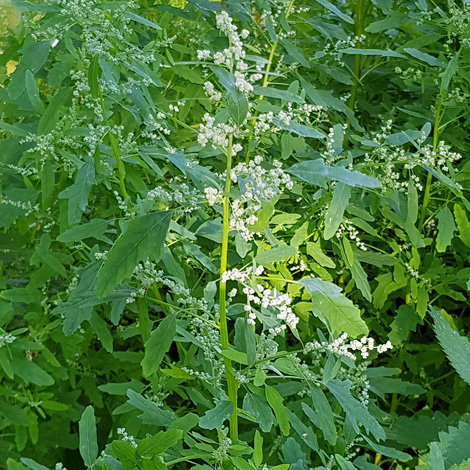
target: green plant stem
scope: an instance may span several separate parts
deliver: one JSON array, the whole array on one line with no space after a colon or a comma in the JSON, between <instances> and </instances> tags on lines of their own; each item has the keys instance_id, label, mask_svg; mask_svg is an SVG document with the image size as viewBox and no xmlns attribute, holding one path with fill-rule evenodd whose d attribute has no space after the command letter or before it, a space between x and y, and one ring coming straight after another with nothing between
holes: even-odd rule
<instances>
[{"instance_id":1,"label":"green plant stem","mask_svg":"<svg viewBox=\"0 0 470 470\"><path fill-rule=\"evenodd\" d=\"M226 158L226 174L223 205L223 231L220 270L221 279L227 268L228 243L229 235L229 196L231 185L231 180L230 178L231 168L233 136L230 134ZM231 360L224 356L224 364L227 381L228 395L229 400L233 405L233 412L230 421L230 436L232 440L238 440L238 428L237 399L238 387L233 372ZM222 350L229 350L229 336L226 312L226 283L221 280L219 284L219 324Z\"/></svg>"},{"instance_id":2,"label":"green plant stem","mask_svg":"<svg viewBox=\"0 0 470 470\"><path fill-rule=\"evenodd\" d=\"M263 87L267 87L269 83L269 73L271 69L273 62L275 52L279 43L279 36L280 32L279 30L276 36L276 41L271 45L270 54L268 59L268 63L266 69L266 73L264 77L262 85ZM290 0L289 4L286 11L285 18L287 19L293 6L294 2L294 0ZM263 99L263 95L262 95L258 98L261 100Z\"/></svg>"},{"instance_id":3,"label":"green plant stem","mask_svg":"<svg viewBox=\"0 0 470 470\"><path fill-rule=\"evenodd\" d=\"M347 103L350 108L354 109L358 89L360 81L361 67L361 61L362 59L360 55L356 54L354 57L353 74L353 83L351 87L350 96ZM357 0L355 14L355 36L359 37L364 34L365 24L365 16L368 6L368 0ZM360 48L360 44L358 41L356 44L356 48Z\"/></svg>"},{"instance_id":4,"label":"green plant stem","mask_svg":"<svg viewBox=\"0 0 470 470\"><path fill-rule=\"evenodd\" d=\"M268 87L269 83L269 73L271 70L276 50L279 43L279 36L281 29L277 32L275 43L274 41L271 46L270 52L266 69L262 84L263 87ZM290 0L289 4L286 10L286 20L289 16L295 0ZM256 120L257 119L253 119L252 128L250 136L248 140L250 144L253 137L253 132ZM245 163L248 164L250 159L251 152L250 152L249 147L246 152ZM258 99L263 101L264 95L260 95Z\"/></svg>"},{"instance_id":5,"label":"green plant stem","mask_svg":"<svg viewBox=\"0 0 470 470\"><path fill-rule=\"evenodd\" d=\"M439 139L439 127L442 116L441 114L442 108L443 103L446 91L442 90L439 96L438 102L436 107L434 119L433 138L433 152L435 152L437 148ZM423 227L427 208L429 204L430 200L430 193L432 181L432 174L428 172L425 188L422 207L421 208L420 217L418 225L418 229L421 233Z\"/></svg>"}]
</instances>

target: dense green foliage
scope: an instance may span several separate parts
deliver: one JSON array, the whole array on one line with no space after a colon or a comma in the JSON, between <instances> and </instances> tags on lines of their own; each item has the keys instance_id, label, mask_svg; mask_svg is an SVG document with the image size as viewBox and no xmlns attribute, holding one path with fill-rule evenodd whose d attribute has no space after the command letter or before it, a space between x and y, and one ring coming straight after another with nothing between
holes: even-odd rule
<instances>
[{"instance_id":1,"label":"dense green foliage","mask_svg":"<svg viewBox=\"0 0 470 470\"><path fill-rule=\"evenodd\" d=\"M470 4L458 1L328 0L166 0L162 1L12 0L13 9L0 7L6 31L0 42L0 469L82 469L273 469L277 470L411 468L442 470L470 469L470 356L468 303L470 286L469 126Z\"/></svg>"}]
</instances>

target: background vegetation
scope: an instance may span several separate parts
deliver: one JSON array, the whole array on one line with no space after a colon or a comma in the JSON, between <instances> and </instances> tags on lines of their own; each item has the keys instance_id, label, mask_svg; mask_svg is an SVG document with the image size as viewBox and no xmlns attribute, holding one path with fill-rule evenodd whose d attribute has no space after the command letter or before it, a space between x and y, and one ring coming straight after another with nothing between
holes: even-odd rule
<instances>
[{"instance_id":1,"label":"background vegetation","mask_svg":"<svg viewBox=\"0 0 470 470\"><path fill-rule=\"evenodd\" d=\"M14 470L54 468L137 469L187 468L257 470L416 468L465 470L470 468L470 358L468 302L470 283L469 125L470 4L462 1L324 0L126 1L60 0L17 1L1 6L0 84L0 468Z\"/></svg>"}]
</instances>

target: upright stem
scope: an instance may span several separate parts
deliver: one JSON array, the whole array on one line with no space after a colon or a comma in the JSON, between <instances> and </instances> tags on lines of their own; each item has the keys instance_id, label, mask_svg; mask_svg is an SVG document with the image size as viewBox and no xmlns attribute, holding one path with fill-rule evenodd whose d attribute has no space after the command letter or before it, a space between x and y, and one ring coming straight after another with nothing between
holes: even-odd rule
<instances>
[{"instance_id":1,"label":"upright stem","mask_svg":"<svg viewBox=\"0 0 470 470\"><path fill-rule=\"evenodd\" d=\"M264 77L262 85L263 87L267 87L269 83L269 73L271 69L274 57L275 52L277 48L279 42L279 38L280 30L279 30L276 37L276 40L271 46L270 54L268 59L268 63L266 69L266 73ZM287 19L293 6L295 0L290 0L289 4L287 8L285 16L286 18ZM258 98L261 100L263 99L263 95L262 95Z\"/></svg>"},{"instance_id":2,"label":"upright stem","mask_svg":"<svg viewBox=\"0 0 470 470\"><path fill-rule=\"evenodd\" d=\"M441 116L442 106L446 91L442 90L439 96L438 102L436 107L434 119L433 140L433 152L435 152L437 148L439 140L439 128L442 115ZM423 202L421 209L420 217L418 225L418 230L421 231L423 227L427 208L429 204L430 200L430 192L432 181L432 174L428 172L426 183L424 195Z\"/></svg>"},{"instance_id":3,"label":"upright stem","mask_svg":"<svg viewBox=\"0 0 470 470\"><path fill-rule=\"evenodd\" d=\"M226 283L222 281L222 277L227 268L228 243L229 233L229 196L231 185L231 178L230 180L232 154L233 136L229 135L229 140L226 161L226 174L223 204L223 229L222 246L220 270L221 281L219 287L219 322L222 351L229 349L229 340L227 319L226 312ZM232 440L238 439L238 417L237 400L238 386L234 376L231 360L224 356L224 364L227 381L228 396L233 405L233 412L230 421L230 436Z\"/></svg>"},{"instance_id":4,"label":"upright stem","mask_svg":"<svg viewBox=\"0 0 470 470\"><path fill-rule=\"evenodd\" d=\"M357 54L354 56L353 77L353 84L351 87L351 94L348 101L348 106L352 109L354 109L354 105L356 100L357 92L359 86L361 70L361 56ZM365 16L367 8L367 4L368 0L357 0L356 6L355 17L355 34L357 38L364 34L365 24ZM356 48L360 48L360 44L358 41L356 44Z\"/></svg>"}]
</instances>

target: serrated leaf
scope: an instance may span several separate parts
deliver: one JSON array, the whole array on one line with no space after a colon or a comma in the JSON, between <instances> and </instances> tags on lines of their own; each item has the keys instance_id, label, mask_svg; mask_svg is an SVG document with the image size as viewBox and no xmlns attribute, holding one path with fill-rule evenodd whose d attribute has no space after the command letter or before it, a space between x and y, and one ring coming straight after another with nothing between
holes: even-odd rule
<instances>
[{"instance_id":1,"label":"serrated leaf","mask_svg":"<svg viewBox=\"0 0 470 470\"><path fill-rule=\"evenodd\" d=\"M455 232L457 228L454 222L454 218L447 205L437 213L436 217L438 220L438 234L436 240L436 250L439 252L445 252L447 247L450 246Z\"/></svg>"},{"instance_id":2,"label":"serrated leaf","mask_svg":"<svg viewBox=\"0 0 470 470\"><path fill-rule=\"evenodd\" d=\"M311 387L312 402L315 408L315 411L305 403L302 403L302 409L305 414L315 426L322 430L323 436L331 445L335 445L337 440L337 432L335 424L333 411L323 391L317 387Z\"/></svg>"},{"instance_id":3,"label":"serrated leaf","mask_svg":"<svg viewBox=\"0 0 470 470\"><path fill-rule=\"evenodd\" d=\"M220 401L216 400L216 406L208 411L200 418L199 422L199 426L204 429L209 429L209 430L221 428L224 422L231 417L233 410L233 403L229 401Z\"/></svg>"},{"instance_id":4,"label":"serrated leaf","mask_svg":"<svg viewBox=\"0 0 470 470\"><path fill-rule=\"evenodd\" d=\"M328 325L333 333L346 333L353 337L363 334L367 334L369 330L366 324L361 318L359 309L347 298L342 293L342 289L334 284L315 278L311 278L300 281L303 286L307 289L312 299L313 313L324 322Z\"/></svg>"},{"instance_id":5,"label":"serrated leaf","mask_svg":"<svg viewBox=\"0 0 470 470\"><path fill-rule=\"evenodd\" d=\"M359 433L359 423L363 426L366 432L373 435L378 440L384 440L386 437L385 431L376 419L372 416L364 405L352 396L350 391L352 383L348 380L341 381L337 379L333 379L326 384L327 388L331 391L342 407L356 432Z\"/></svg>"},{"instance_id":6,"label":"serrated leaf","mask_svg":"<svg viewBox=\"0 0 470 470\"><path fill-rule=\"evenodd\" d=\"M98 296L102 298L111 293L115 286L125 280L130 278L135 268L139 262L147 260L150 255L156 261L160 260L170 221L170 212L154 212L132 219L127 225L127 230L121 235L108 253L105 261L101 267L98 273L96 285L96 292Z\"/></svg>"},{"instance_id":7,"label":"serrated leaf","mask_svg":"<svg viewBox=\"0 0 470 470\"><path fill-rule=\"evenodd\" d=\"M59 194L59 199L68 199L68 223L71 225L80 222L82 213L86 211L86 207L88 203L89 194L92 186L96 184L94 164L92 160L87 160L78 171L76 178L74 183Z\"/></svg>"},{"instance_id":8,"label":"serrated leaf","mask_svg":"<svg viewBox=\"0 0 470 470\"><path fill-rule=\"evenodd\" d=\"M145 344L145 353L144 358L141 363L144 377L149 377L158 370L165 354L169 351L175 335L176 333L176 316L173 314L168 315L152 333L149 339Z\"/></svg>"},{"instance_id":9,"label":"serrated leaf","mask_svg":"<svg viewBox=\"0 0 470 470\"><path fill-rule=\"evenodd\" d=\"M353 187L357 186L369 188L380 188L381 184L377 179L370 177L359 172L347 170L346 168L337 166L327 166L321 158L313 160L305 161L294 165L287 171L306 182L326 188L327 181L337 181Z\"/></svg>"},{"instance_id":10,"label":"serrated leaf","mask_svg":"<svg viewBox=\"0 0 470 470\"><path fill-rule=\"evenodd\" d=\"M453 465L459 465L470 458L470 447L468 444L470 441L470 424L461 420L456 427L449 427L447 431L439 433L439 447L442 453L443 459L444 457L445 468L449 468Z\"/></svg>"},{"instance_id":11,"label":"serrated leaf","mask_svg":"<svg viewBox=\"0 0 470 470\"><path fill-rule=\"evenodd\" d=\"M174 420L173 413L167 410L160 409L154 402L145 398L140 394L131 389L127 390L128 404L143 412L138 416L142 423L157 426L170 426Z\"/></svg>"},{"instance_id":12,"label":"serrated leaf","mask_svg":"<svg viewBox=\"0 0 470 470\"><path fill-rule=\"evenodd\" d=\"M313 450L318 452L318 441L316 436L311 427L305 425L297 416L297 415L288 409L289 420L291 425L303 442Z\"/></svg>"},{"instance_id":13,"label":"serrated leaf","mask_svg":"<svg viewBox=\"0 0 470 470\"><path fill-rule=\"evenodd\" d=\"M88 406L83 413L79 422L79 450L84 462L87 467L91 467L96 459L98 455L97 433L96 426L96 422L93 408L92 406Z\"/></svg>"},{"instance_id":14,"label":"serrated leaf","mask_svg":"<svg viewBox=\"0 0 470 470\"><path fill-rule=\"evenodd\" d=\"M449 324L444 318L440 311L431 307L429 311L434 321L434 328L437 338L450 362L462 379L468 384L470 384L470 342L467 337L461 335L449 325Z\"/></svg>"}]
</instances>

